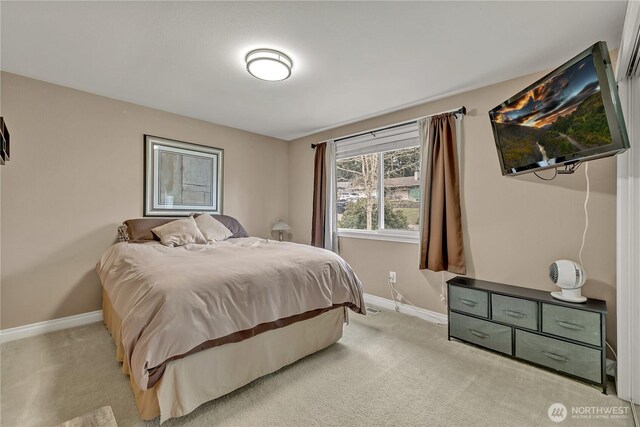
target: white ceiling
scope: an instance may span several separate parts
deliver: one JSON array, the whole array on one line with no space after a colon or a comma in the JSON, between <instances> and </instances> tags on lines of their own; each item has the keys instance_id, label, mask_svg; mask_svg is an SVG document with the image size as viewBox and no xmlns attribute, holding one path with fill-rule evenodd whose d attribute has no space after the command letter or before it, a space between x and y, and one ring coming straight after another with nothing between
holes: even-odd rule
<instances>
[{"instance_id":1,"label":"white ceiling","mask_svg":"<svg viewBox=\"0 0 640 427\"><path fill-rule=\"evenodd\" d=\"M583 2L282 2L208 2L192 3L170 2L1 2L1 66L2 70L130 102L288 140L453 93L472 89L559 65L600 39L607 41L610 48L618 47L627 1ZM294 62L292 78L278 83L259 81L245 72L244 55L253 48L278 48L291 56Z\"/></svg>"}]
</instances>

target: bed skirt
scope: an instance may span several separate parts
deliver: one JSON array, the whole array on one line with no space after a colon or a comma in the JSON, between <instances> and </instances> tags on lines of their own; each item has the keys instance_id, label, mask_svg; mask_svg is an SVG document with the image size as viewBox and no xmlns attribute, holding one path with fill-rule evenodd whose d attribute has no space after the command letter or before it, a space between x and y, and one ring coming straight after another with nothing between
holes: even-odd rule
<instances>
[{"instance_id":1,"label":"bed skirt","mask_svg":"<svg viewBox=\"0 0 640 427\"><path fill-rule=\"evenodd\" d=\"M218 398L249 383L258 378L271 373L304 357L329 346L341 338L345 319L345 308L341 307L330 310L310 319L294 323L285 327L268 331L242 341L211 348L168 363L162 377L154 386L147 390L140 390L130 375L121 340L121 322L106 293L103 289L103 312L104 322L113 337L116 347L116 359L122 363L122 371L129 376L129 382L133 392L140 417L144 420L151 420L160 415L162 423L168 419L185 415L189 413L205 402Z\"/></svg>"}]
</instances>

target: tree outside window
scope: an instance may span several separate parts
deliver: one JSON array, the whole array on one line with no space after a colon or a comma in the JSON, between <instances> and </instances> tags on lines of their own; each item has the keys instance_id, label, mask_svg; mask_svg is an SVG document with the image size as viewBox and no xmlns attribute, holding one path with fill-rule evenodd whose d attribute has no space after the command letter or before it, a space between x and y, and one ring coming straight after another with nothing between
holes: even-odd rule
<instances>
[{"instance_id":1,"label":"tree outside window","mask_svg":"<svg viewBox=\"0 0 640 427\"><path fill-rule=\"evenodd\" d=\"M357 156L338 160L336 164L336 173L338 190L337 199L338 228L375 231L380 229L395 230L418 230L420 195L419 169L420 161L419 146L410 148ZM383 217L384 227L379 227L379 196L380 180L382 180L384 190L383 199L384 211Z\"/></svg>"}]
</instances>

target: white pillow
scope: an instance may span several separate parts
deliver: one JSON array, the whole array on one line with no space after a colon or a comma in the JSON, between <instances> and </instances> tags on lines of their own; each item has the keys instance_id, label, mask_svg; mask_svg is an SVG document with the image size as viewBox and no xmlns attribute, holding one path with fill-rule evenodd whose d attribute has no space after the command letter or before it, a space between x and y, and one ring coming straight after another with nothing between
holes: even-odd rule
<instances>
[{"instance_id":1,"label":"white pillow","mask_svg":"<svg viewBox=\"0 0 640 427\"><path fill-rule=\"evenodd\" d=\"M172 221L168 223L152 229L152 232L160 238L162 244L166 246L180 246L193 243L206 244L207 242L205 238L200 231L193 217Z\"/></svg>"},{"instance_id":2,"label":"white pillow","mask_svg":"<svg viewBox=\"0 0 640 427\"><path fill-rule=\"evenodd\" d=\"M208 243L226 240L234 234L219 221L208 214L200 214L195 220L198 228Z\"/></svg>"}]
</instances>

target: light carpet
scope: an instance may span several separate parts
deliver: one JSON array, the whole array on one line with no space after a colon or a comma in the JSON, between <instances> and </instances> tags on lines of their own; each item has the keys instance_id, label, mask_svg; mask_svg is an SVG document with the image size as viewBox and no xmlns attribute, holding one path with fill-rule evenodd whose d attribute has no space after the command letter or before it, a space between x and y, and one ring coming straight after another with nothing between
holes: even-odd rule
<instances>
[{"instance_id":1,"label":"light carpet","mask_svg":"<svg viewBox=\"0 0 640 427\"><path fill-rule=\"evenodd\" d=\"M57 425L54 427L118 427L114 416L110 406L105 406L93 411Z\"/></svg>"},{"instance_id":2,"label":"light carpet","mask_svg":"<svg viewBox=\"0 0 640 427\"><path fill-rule=\"evenodd\" d=\"M605 396L596 388L499 355L447 339L447 328L393 311L383 310L367 317L351 314L342 339L336 344L221 398L203 405L187 416L166 422L163 426L334 426L383 425L406 426L538 426L542 425L601 426L632 426L633 422L627 403L611 395ZM110 405L119 426L155 426L159 421L143 422L138 419L133 397L127 380L115 358L115 347L103 324L93 324L3 344L1 350L0 422L2 426L51 426L102 406ZM552 403L563 403L571 413L571 407L626 408L627 414L619 418L569 417L560 424L553 423L546 413Z\"/></svg>"}]
</instances>

